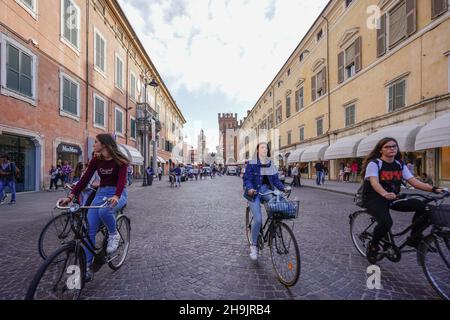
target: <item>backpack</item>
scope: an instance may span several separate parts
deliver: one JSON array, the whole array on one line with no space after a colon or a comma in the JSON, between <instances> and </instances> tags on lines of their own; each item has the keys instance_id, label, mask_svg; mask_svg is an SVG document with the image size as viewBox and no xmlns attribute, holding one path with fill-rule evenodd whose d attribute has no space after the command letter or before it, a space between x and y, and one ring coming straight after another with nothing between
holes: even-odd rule
<instances>
[{"instance_id":1,"label":"backpack","mask_svg":"<svg viewBox=\"0 0 450 320\"><path fill-rule=\"evenodd\" d=\"M358 189L354 197L354 201L356 205L362 208L366 208L366 205L364 201L364 197L365 185L366 180L364 178ZM378 172L380 175L380 173L382 166L382 162L380 159L376 159L376 160L378 163Z\"/></svg>"}]
</instances>

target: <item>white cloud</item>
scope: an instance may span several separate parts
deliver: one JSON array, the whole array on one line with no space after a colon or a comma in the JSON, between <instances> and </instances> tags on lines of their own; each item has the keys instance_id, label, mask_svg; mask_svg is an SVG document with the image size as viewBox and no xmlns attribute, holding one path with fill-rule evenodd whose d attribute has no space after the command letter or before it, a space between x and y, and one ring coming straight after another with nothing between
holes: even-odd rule
<instances>
[{"instance_id":1,"label":"white cloud","mask_svg":"<svg viewBox=\"0 0 450 320\"><path fill-rule=\"evenodd\" d=\"M118 0L158 69L171 89L175 91L183 85L190 93L206 92L222 92L231 99L240 102L255 102L292 52L304 34L309 28L325 5L327 0L308 1L304 0L232 0L178 0L164 1Z\"/></svg>"}]
</instances>

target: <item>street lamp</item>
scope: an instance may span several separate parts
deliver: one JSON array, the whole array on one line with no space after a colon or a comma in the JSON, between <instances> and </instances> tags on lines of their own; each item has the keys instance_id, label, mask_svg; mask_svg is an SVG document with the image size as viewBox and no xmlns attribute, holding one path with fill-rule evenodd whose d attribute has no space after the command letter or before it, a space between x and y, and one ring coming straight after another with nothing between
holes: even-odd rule
<instances>
[{"instance_id":1,"label":"street lamp","mask_svg":"<svg viewBox=\"0 0 450 320\"><path fill-rule=\"evenodd\" d=\"M153 170L155 171L157 168L157 161L156 142L157 135L156 128L156 123L157 119L154 119L154 128L152 128L152 129L154 133L154 139L152 139L153 153ZM158 86L158 84L155 79L151 79L153 80L148 84L155 89L155 113L157 110L157 93L156 89Z\"/></svg>"}]
</instances>

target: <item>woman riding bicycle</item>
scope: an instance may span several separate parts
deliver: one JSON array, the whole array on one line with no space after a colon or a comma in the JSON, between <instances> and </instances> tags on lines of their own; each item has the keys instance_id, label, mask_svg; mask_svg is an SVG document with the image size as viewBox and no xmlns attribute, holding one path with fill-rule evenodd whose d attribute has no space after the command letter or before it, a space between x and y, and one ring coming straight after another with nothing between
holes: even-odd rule
<instances>
[{"instance_id":1,"label":"woman riding bicycle","mask_svg":"<svg viewBox=\"0 0 450 320\"><path fill-rule=\"evenodd\" d=\"M390 230L393 224L389 209L402 212L415 212L413 219L413 223L419 220L425 213L425 206L423 202L414 198L399 200L398 197L401 187L402 179L406 180L409 184L418 189L425 191L439 193L443 191L428 184L422 183L414 177L402 161L402 156L399 149L398 142L393 138L388 138L381 139L372 151L366 158L363 163L362 177L364 178L363 193L363 202L369 213L376 219L377 223L374 229L372 241L368 245L366 254L369 262L374 263L377 261L377 256L380 249L379 242ZM407 243L410 246L417 247L422 238L422 233L426 227L426 221L413 227L412 231Z\"/></svg>"},{"instance_id":2,"label":"woman riding bicycle","mask_svg":"<svg viewBox=\"0 0 450 320\"><path fill-rule=\"evenodd\" d=\"M258 237L262 224L262 217L261 204L269 201L274 195L267 195L261 196L259 193L263 194L274 190L274 187L282 191L286 192L285 186L279 180L277 168L273 165L269 159L271 155L270 153L270 149L267 143L259 143L256 150L257 156L257 160L250 160L245 169L244 180L244 196L249 202L249 206L252 212L254 218L254 222L252 226L252 243L250 247L250 258L255 261L258 259L258 251L257 246Z\"/></svg>"},{"instance_id":3,"label":"woman riding bicycle","mask_svg":"<svg viewBox=\"0 0 450 320\"><path fill-rule=\"evenodd\" d=\"M109 235L107 249L109 255L117 250L120 240L120 235L117 231L115 213L123 208L127 204L128 193L126 188L127 178L128 159L119 151L116 143L110 134L100 134L96 136L94 147L94 151L96 155L90 162L88 167L85 173L72 191L68 198L59 199L60 205L66 205L73 201L73 199L79 195L88 184L96 171L100 177L100 185L91 206L99 206L104 203L103 198L108 197L109 206L101 209L90 209L87 215L89 230L89 236L91 241L95 246L95 237L101 222L105 224L108 230ZM93 260L93 255L87 250L85 250L87 258L87 271L86 278L91 281L92 277L91 267Z\"/></svg>"}]
</instances>

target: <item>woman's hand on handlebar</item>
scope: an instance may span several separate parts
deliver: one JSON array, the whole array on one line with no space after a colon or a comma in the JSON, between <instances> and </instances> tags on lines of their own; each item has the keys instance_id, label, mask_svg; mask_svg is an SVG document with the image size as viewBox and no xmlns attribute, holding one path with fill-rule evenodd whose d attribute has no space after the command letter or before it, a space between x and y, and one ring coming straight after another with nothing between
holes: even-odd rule
<instances>
[{"instance_id":1,"label":"woman's hand on handlebar","mask_svg":"<svg viewBox=\"0 0 450 320\"><path fill-rule=\"evenodd\" d=\"M251 189L249 190L248 191L248 195L252 197L256 194L257 191L255 189Z\"/></svg>"},{"instance_id":2,"label":"woman's hand on handlebar","mask_svg":"<svg viewBox=\"0 0 450 320\"><path fill-rule=\"evenodd\" d=\"M398 199L397 195L394 193L386 193L382 195L384 198L391 201L396 200Z\"/></svg>"},{"instance_id":3,"label":"woman's hand on handlebar","mask_svg":"<svg viewBox=\"0 0 450 320\"><path fill-rule=\"evenodd\" d=\"M68 197L66 198L62 198L58 200L58 204L61 206L66 206L70 203L72 202L73 198Z\"/></svg>"},{"instance_id":4,"label":"woman's hand on handlebar","mask_svg":"<svg viewBox=\"0 0 450 320\"><path fill-rule=\"evenodd\" d=\"M113 208L118 204L119 198L119 197L115 195L116 196L114 196L109 199L108 198L109 206L109 207Z\"/></svg>"}]
</instances>

